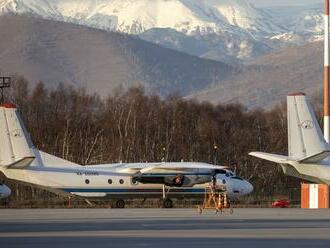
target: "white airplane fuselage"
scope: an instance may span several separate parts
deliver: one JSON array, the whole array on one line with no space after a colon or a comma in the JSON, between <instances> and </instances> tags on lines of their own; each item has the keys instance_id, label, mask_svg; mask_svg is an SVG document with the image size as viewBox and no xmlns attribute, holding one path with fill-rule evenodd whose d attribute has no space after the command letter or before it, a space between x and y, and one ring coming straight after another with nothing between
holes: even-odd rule
<instances>
[{"instance_id":1,"label":"white airplane fuselage","mask_svg":"<svg viewBox=\"0 0 330 248\"><path fill-rule=\"evenodd\" d=\"M283 170L286 175L295 177L303 179L309 181L317 183L323 183L329 185L330 185L330 166L327 162L323 161L324 164L298 163L300 162L291 161L287 163L289 164L280 164Z\"/></svg>"},{"instance_id":2,"label":"white airplane fuselage","mask_svg":"<svg viewBox=\"0 0 330 248\"><path fill-rule=\"evenodd\" d=\"M61 191L84 197L102 197L115 198L120 196L124 198L127 197L147 196L160 197L163 190L163 184L155 183L144 184L134 180L135 172L119 172L112 167L116 167L116 163L112 165L88 166L52 167L31 167L28 169L1 169L6 177L59 191ZM169 195L177 195L198 196L205 193L205 187L212 179L210 175L210 170L196 169L195 172L189 172L189 174L183 171L167 172L159 173L159 176L165 176L174 177L179 174L184 174L184 180L192 182L181 187L170 187ZM229 198L237 198L252 192L253 186L245 180L233 175L230 171L226 170L226 173L216 175L217 185L226 188ZM126 164L129 166L134 166L134 164ZM147 166L151 164L144 164Z\"/></svg>"},{"instance_id":3,"label":"white airplane fuselage","mask_svg":"<svg viewBox=\"0 0 330 248\"><path fill-rule=\"evenodd\" d=\"M230 198L238 197L252 192L253 188L251 184L245 180L236 176L224 167L203 163L184 162L170 163L166 162L152 163L127 163L87 166L83 166L43 152L35 148L25 128L17 110L13 104L8 103L0 105L0 138L2 145L0 151L0 169L8 178L24 182L35 185L58 192L65 192L85 197L108 197L113 198L119 196L123 198L130 196L163 196L165 199L165 188L172 195L176 194L197 195L205 193L205 184L211 182L220 187L225 188Z\"/></svg>"}]
</instances>

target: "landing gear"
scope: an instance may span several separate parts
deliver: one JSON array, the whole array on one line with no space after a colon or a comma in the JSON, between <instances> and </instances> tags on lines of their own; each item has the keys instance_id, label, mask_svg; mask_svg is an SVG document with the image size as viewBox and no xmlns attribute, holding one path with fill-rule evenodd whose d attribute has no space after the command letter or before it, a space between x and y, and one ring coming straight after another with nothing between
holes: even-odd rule
<instances>
[{"instance_id":1,"label":"landing gear","mask_svg":"<svg viewBox=\"0 0 330 248\"><path fill-rule=\"evenodd\" d=\"M168 199L163 199L163 205L162 203L163 208L173 208L173 204L172 200L167 198Z\"/></svg>"},{"instance_id":2,"label":"landing gear","mask_svg":"<svg viewBox=\"0 0 330 248\"><path fill-rule=\"evenodd\" d=\"M166 187L167 186L163 185L163 189L162 202L162 207L165 208L173 208L173 201L167 197L168 194L170 190L170 189L169 187L166 191Z\"/></svg>"},{"instance_id":3,"label":"landing gear","mask_svg":"<svg viewBox=\"0 0 330 248\"><path fill-rule=\"evenodd\" d=\"M115 208L125 208L125 201L121 199L120 199L116 201L115 204Z\"/></svg>"}]
</instances>

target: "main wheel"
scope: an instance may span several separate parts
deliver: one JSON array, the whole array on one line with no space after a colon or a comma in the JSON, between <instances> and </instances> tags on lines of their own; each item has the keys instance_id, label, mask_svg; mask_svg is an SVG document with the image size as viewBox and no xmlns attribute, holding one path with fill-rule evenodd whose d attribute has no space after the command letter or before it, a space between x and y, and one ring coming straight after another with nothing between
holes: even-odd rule
<instances>
[{"instance_id":1,"label":"main wheel","mask_svg":"<svg viewBox=\"0 0 330 248\"><path fill-rule=\"evenodd\" d=\"M173 203L171 199L164 199L163 202L163 208L173 208Z\"/></svg>"},{"instance_id":2,"label":"main wheel","mask_svg":"<svg viewBox=\"0 0 330 248\"><path fill-rule=\"evenodd\" d=\"M117 208L125 208L125 204L124 200L120 199L116 201L115 206Z\"/></svg>"}]
</instances>

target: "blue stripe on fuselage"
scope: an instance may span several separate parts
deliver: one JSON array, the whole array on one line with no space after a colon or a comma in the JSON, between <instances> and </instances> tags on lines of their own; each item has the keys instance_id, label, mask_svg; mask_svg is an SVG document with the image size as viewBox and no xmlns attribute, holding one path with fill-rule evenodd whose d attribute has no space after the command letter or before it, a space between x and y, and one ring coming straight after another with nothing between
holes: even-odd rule
<instances>
[{"instance_id":1,"label":"blue stripe on fuselage","mask_svg":"<svg viewBox=\"0 0 330 248\"><path fill-rule=\"evenodd\" d=\"M161 193L163 189L126 189L118 188L114 189L90 188L60 188L58 189L67 192L92 193ZM195 188L183 189L173 188L169 191L172 193L204 193L206 189L202 188L198 188L200 189Z\"/></svg>"}]
</instances>

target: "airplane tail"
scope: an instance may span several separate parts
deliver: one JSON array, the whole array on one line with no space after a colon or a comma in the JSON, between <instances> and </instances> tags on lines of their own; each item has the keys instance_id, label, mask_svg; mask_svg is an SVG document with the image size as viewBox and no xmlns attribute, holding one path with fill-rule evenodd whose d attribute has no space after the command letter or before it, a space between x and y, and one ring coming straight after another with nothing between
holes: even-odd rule
<instances>
[{"instance_id":1,"label":"airplane tail","mask_svg":"<svg viewBox=\"0 0 330 248\"><path fill-rule=\"evenodd\" d=\"M35 148L15 106L9 102L4 104L0 105L0 168L13 169L21 169L30 166L34 167L41 166L49 167L68 166L77 166L77 164L43 152Z\"/></svg>"},{"instance_id":2,"label":"airplane tail","mask_svg":"<svg viewBox=\"0 0 330 248\"><path fill-rule=\"evenodd\" d=\"M322 131L319 125L311 104L303 93L299 93L295 94L287 95L287 109L288 131L288 157L293 160L301 162L309 162L318 161L323 159L329 155L329 146L324 139Z\"/></svg>"},{"instance_id":3,"label":"airplane tail","mask_svg":"<svg viewBox=\"0 0 330 248\"><path fill-rule=\"evenodd\" d=\"M321 130L311 105L303 93L295 93L287 96L287 110L288 132L288 156L283 156L258 152L252 152L250 155L274 162L281 164L290 164L290 162L295 161L301 163L314 163L322 160L330 155L330 146L325 141Z\"/></svg>"},{"instance_id":4,"label":"airplane tail","mask_svg":"<svg viewBox=\"0 0 330 248\"><path fill-rule=\"evenodd\" d=\"M1 105L0 106L0 139L1 143L0 150L0 167L15 168L23 168L31 164L35 158L35 155L33 151L33 145L27 132L21 120L16 108L14 104L6 103Z\"/></svg>"}]
</instances>

